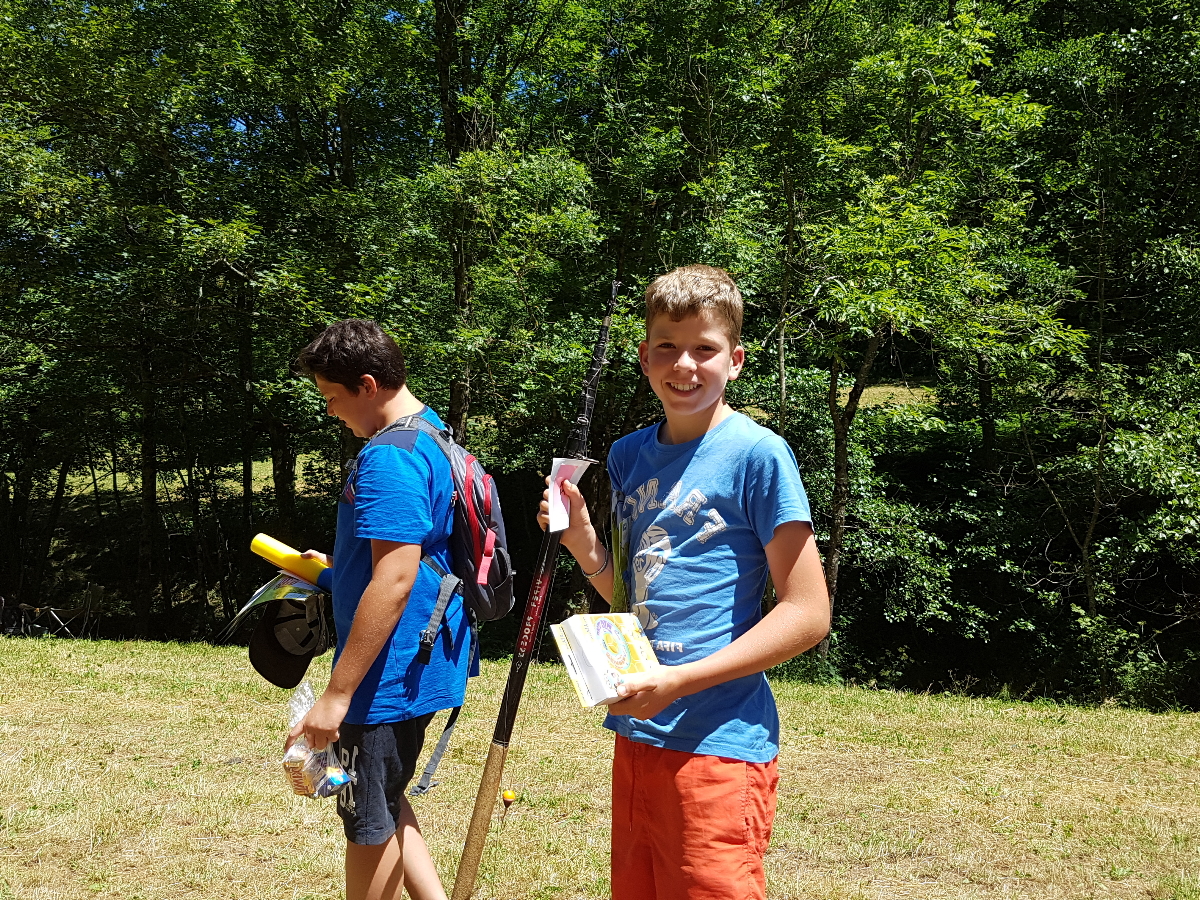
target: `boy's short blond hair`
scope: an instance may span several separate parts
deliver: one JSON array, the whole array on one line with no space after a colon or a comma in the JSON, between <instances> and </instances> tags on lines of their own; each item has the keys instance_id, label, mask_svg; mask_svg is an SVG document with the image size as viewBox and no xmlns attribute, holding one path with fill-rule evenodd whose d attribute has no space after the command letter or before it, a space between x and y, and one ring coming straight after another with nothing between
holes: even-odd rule
<instances>
[{"instance_id":1,"label":"boy's short blond hair","mask_svg":"<svg viewBox=\"0 0 1200 900\"><path fill-rule=\"evenodd\" d=\"M652 321L658 316L665 314L673 321L682 321L685 317L710 313L723 323L733 349L740 343L743 315L743 298L734 281L724 269L700 264L679 267L655 279L645 292L645 323L648 335Z\"/></svg>"}]
</instances>

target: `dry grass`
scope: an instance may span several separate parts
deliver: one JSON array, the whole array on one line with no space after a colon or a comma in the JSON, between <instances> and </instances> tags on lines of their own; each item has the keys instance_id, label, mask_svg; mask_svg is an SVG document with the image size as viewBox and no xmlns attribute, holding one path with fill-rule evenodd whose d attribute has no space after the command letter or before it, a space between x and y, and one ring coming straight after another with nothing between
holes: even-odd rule
<instances>
[{"instance_id":1,"label":"dry grass","mask_svg":"<svg viewBox=\"0 0 1200 900\"><path fill-rule=\"evenodd\" d=\"M866 386L859 400L861 407L928 405L934 402L936 398L935 392L930 388L918 385L881 383ZM757 423L770 426L775 423L776 415L758 406L749 405L740 407L739 411L752 418ZM850 387L843 387L839 393L839 402L844 406L849 397Z\"/></svg>"},{"instance_id":2,"label":"dry grass","mask_svg":"<svg viewBox=\"0 0 1200 900\"><path fill-rule=\"evenodd\" d=\"M932 403L935 398L934 392L927 387L902 384L890 384L883 383L866 386L860 399L860 405L864 407L891 405L919 405ZM849 394L849 389L845 389L840 398L844 404Z\"/></svg>"},{"instance_id":3,"label":"dry grass","mask_svg":"<svg viewBox=\"0 0 1200 900\"><path fill-rule=\"evenodd\" d=\"M1141 897L1200 900L1200 717L1193 714L1154 715L1115 708L1087 709L1040 704L788 685L777 690L785 715L783 761L787 776L781 789L779 818L770 858L774 897L1066 898Z\"/></svg>"},{"instance_id":4,"label":"dry grass","mask_svg":"<svg viewBox=\"0 0 1200 900\"><path fill-rule=\"evenodd\" d=\"M1200 716L1185 714L1154 715L1111 708L1089 709L786 684L776 686L784 721L783 782L769 869L772 898L968 898L979 897L1200 899ZM297 799L287 792L277 764L287 692L268 687L251 670L241 649L159 644L5 639L0 648L0 900L56 898L322 898L340 895L342 837L331 802ZM559 667L543 666L532 671L504 781L520 795L504 823L494 825L476 897L594 898L607 896L607 762L611 740L598 726L598 714L579 709ZM446 882L450 883L507 667L491 662L476 682L438 788L415 804ZM327 674L328 657L314 668L314 681Z\"/></svg>"}]
</instances>

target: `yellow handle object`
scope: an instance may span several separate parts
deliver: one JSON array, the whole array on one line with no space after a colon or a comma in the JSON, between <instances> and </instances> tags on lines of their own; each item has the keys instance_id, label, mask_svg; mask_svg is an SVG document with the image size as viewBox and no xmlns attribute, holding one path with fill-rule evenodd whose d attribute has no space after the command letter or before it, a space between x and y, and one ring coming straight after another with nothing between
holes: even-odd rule
<instances>
[{"instance_id":1,"label":"yellow handle object","mask_svg":"<svg viewBox=\"0 0 1200 900\"><path fill-rule=\"evenodd\" d=\"M251 543L251 550L274 565L315 585L321 572L329 567L319 559L302 557L300 552L265 534L260 533L254 537Z\"/></svg>"}]
</instances>

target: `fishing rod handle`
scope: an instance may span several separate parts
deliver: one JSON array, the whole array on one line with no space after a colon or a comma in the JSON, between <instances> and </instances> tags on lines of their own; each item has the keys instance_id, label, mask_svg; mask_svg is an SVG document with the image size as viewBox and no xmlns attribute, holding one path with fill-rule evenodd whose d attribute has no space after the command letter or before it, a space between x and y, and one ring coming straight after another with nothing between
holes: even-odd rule
<instances>
[{"instance_id":1,"label":"fishing rod handle","mask_svg":"<svg viewBox=\"0 0 1200 900\"><path fill-rule=\"evenodd\" d=\"M504 769L508 747L492 743L487 756L479 790L477 794L465 843L456 874L451 900L469 900L473 892L475 883Z\"/></svg>"}]
</instances>

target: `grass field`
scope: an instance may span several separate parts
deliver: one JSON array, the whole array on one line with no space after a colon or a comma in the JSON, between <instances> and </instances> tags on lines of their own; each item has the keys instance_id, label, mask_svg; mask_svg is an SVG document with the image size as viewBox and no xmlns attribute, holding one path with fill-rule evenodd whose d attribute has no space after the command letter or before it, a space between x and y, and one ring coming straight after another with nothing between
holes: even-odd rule
<instances>
[{"instance_id":1,"label":"grass field","mask_svg":"<svg viewBox=\"0 0 1200 900\"><path fill-rule=\"evenodd\" d=\"M768 862L771 898L1138 898L1200 900L1200 716L882 692L786 683L776 685L783 723L779 814ZM250 668L243 649L169 644L0 639L0 900L58 898L238 898L326 898L340 896L342 839L332 802L300 799L287 792L278 766L288 693L266 685ZM480 898L598 898L607 896L607 764L611 740L595 713L579 709L561 667L541 666L532 671L504 780L519 796L505 820L495 822L476 894ZM451 881L508 666L489 662L471 693L439 787L415 804L447 886ZM313 666L314 683L327 677L327 656Z\"/></svg>"}]
</instances>

